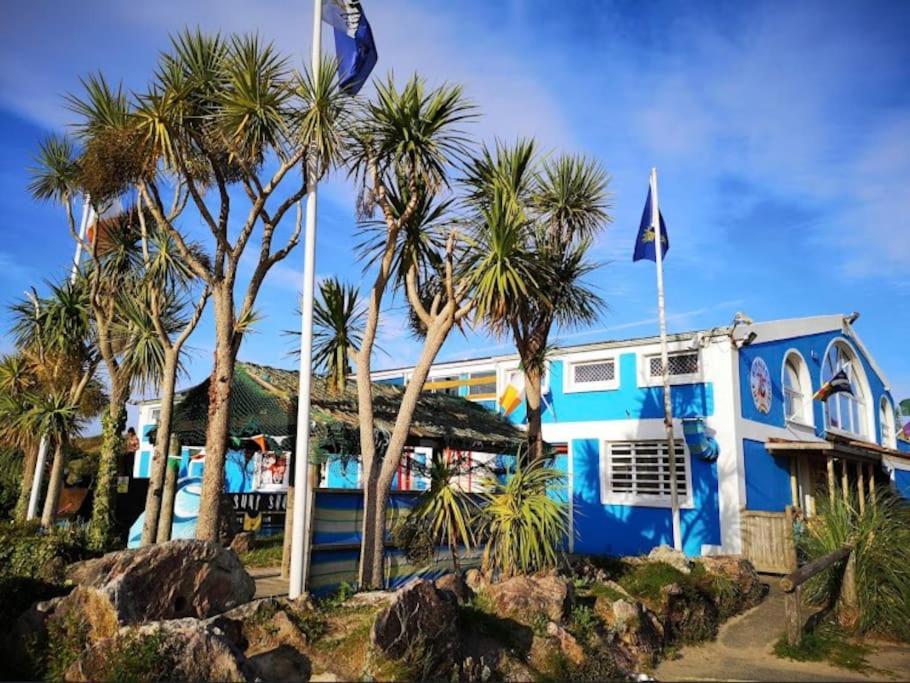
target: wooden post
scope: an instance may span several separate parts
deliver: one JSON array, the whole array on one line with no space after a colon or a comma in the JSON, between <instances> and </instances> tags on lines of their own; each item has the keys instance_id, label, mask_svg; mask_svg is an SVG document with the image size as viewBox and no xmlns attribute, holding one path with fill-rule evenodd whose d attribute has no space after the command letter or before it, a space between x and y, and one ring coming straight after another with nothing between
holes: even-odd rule
<instances>
[{"instance_id":1,"label":"wooden post","mask_svg":"<svg viewBox=\"0 0 910 683\"><path fill-rule=\"evenodd\" d=\"M790 477L791 499L792 506L799 508L803 506L800 505L799 494L798 480L797 459L795 455L790 458Z\"/></svg>"},{"instance_id":2,"label":"wooden post","mask_svg":"<svg viewBox=\"0 0 910 683\"><path fill-rule=\"evenodd\" d=\"M848 463L845 459L841 461L842 465L841 470L841 485L844 502L849 505L849 492L848 469Z\"/></svg>"},{"instance_id":3,"label":"wooden post","mask_svg":"<svg viewBox=\"0 0 910 683\"><path fill-rule=\"evenodd\" d=\"M288 580L290 576L291 541L291 536L293 517L294 485L289 485L287 493L286 510L286 519L284 533L281 568L281 577Z\"/></svg>"},{"instance_id":4,"label":"wooden post","mask_svg":"<svg viewBox=\"0 0 910 683\"><path fill-rule=\"evenodd\" d=\"M875 465L872 463L868 463L868 484L869 498L874 509L877 505L876 496L875 473Z\"/></svg>"},{"instance_id":5,"label":"wooden post","mask_svg":"<svg viewBox=\"0 0 910 683\"><path fill-rule=\"evenodd\" d=\"M163 491L156 541L157 543L168 542L171 538L176 488L181 459L181 449L177 434L171 434L168 451L168 458Z\"/></svg>"},{"instance_id":6,"label":"wooden post","mask_svg":"<svg viewBox=\"0 0 910 683\"><path fill-rule=\"evenodd\" d=\"M797 586L793 591L785 593L785 612L787 639L789 644L792 646L798 645L800 641L802 628L801 605L801 587Z\"/></svg>"},{"instance_id":7,"label":"wooden post","mask_svg":"<svg viewBox=\"0 0 910 683\"><path fill-rule=\"evenodd\" d=\"M785 541L787 560L789 571L795 571L798 567L798 563L794 533L794 507L788 505L785 509L786 528L785 531Z\"/></svg>"},{"instance_id":8,"label":"wooden post","mask_svg":"<svg viewBox=\"0 0 910 683\"><path fill-rule=\"evenodd\" d=\"M865 514L865 492L864 469L863 463L857 461L856 466L858 501L860 515Z\"/></svg>"},{"instance_id":9,"label":"wooden post","mask_svg":"<svg viewBox=\"0 0 910 683\"><path fill-rule=\"evenodd\" d=\"M827 466L828 488L829 497L830 503L834 504L835 494L835 478L833 458L829 455L827 457Z\"/></svg>"}]
</instances>

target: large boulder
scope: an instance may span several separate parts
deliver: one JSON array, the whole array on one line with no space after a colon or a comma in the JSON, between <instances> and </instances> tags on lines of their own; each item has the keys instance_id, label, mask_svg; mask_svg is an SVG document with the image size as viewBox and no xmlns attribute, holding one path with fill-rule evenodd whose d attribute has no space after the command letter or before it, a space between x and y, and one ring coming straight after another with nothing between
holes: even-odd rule
<instances>
[{"instance_id":1,"label":"large boulder","mask_svg":"<svg viewBox=\"0 0 910 683\"><path fill-rule=\"evenodd\" d=\"M664 637L663 627L657 617L640 602L631 598L613 598L602 596L597 598L594 609L595 613L612 633L624 651L625 659L637 667L650 665L663 647Z\"/></svg>"},{"instance_id":2,"label":"large boulder","mask_svg":"<svg viewBox=\"0 0 910 683\"><path fill-rule=\"evenodd\" d=\"M233 552L213 543L193 540L175 540L138 549L111 553L100 558L77 563L67 569L67 578L76 584L95 589L107 597L116 614L119 624L125 624L190 617L207 618L251 600L255 592L255 585Z\"/></svg>"},{"instance_id":3,"label":"large boulder","mask_svg":"<svg viewBox=\"0 0 910 683\"><path fill-rule=\"evenodd\" d=\"M256 536L254 532L249 531L245 531L236 534L233 538L230 544L230 549L238 555L242 555L251 552L256 546Z\"/></svg>"},{"instance_id":4,"label":"large boulder","mask_svg":"<svg viewBox=\"0 0 910 683\"><path fill-rule=\"evenodd\" d=\"M496 583L490 584L483 589L498 615L511 618L526 624L531 624L541 616L558 623L564 620L571 610L574 594L572 584L562 577L552 573L551 574L531 576L518 576Z\"/></svg>"},{"instance_id":5,"label":"large boulder","mask_svg":"<svg viewBox=\"0 0 910 683\"><path fill-rule=\"evenodd\" d=\"M470 602L474 595L474 591L469 587L463 575L459 573L450 573L442 576L435 580L434 585L440 591L450 594L451 598L455 600L458 605L464 605Z\"/></svg>"},{"instance_id":6,"label":"large boulder","mask_svg":"<svg viewBox=\"0 0 910 683\"><path fill-rule=\"evenodd\" d=\"M647 557L647 561L654 562L662 562L671 566L684 574L689 574L691 570L691 562L682 551L676 550L666 545L659 545L651 550Z\"/></svg>"},{"instance_id":7,"label":"large boulder","mask_svg":"<svg viewBox=\"0 0 910 683\"><path fill-rule=\"evenodd\" d=\"M208 620L209 624L219 630L236 649L243 652L247 668L255 678L266 681L277 680L307 680L311 672L311 663L304 653L311 640L321 634L324 627L322 619L315 611L312 604L305 600L292 601L285 598L266 598L245 604Z\"/></svg>"},{"instance_id":8,"label":"large boulder","mask_svg":"<svg viewBox=\"0 0 910 683\"><path fill-rule=\"evenodd\" d=\"M65 673L65 681L80 681L115 680L123 677L156 680L178 680L186 682L207 681L242 681L252 679L243 656L217 627L197 619L186 618L124 627L111 637L93 641L69 667Z\"/></svg>"},{"instance_id":9,"label":"large boulder","mask_svg":"<svg viewBox=\"0 0 910 683\"><path fill-rule=\"evenodd\" d=\"M419 666L422 674L426 676L443 671L453 662L458 648L458 612L455 602L439 590L429 580L419 580L400 590L391 604L378 615L371 630L371 642L378 650L391 659L401 660L413 666Z\"/></svg>"},{"instance_id":10,"label":"large boulder","mask_svg":"<svg viewBox=\"0 0 910 683\"><path fill-rule=\"evenodd\" d=\"M716 603L721 615L725 617L755 606L761 602L767 593L768 586L762 583L751 562L741 557L725 555L726 556L703 556L699 561L709 574L719 577L728 584L732 590L724 590L716 585L714 591Z\"/></svg>"}]
</instances>

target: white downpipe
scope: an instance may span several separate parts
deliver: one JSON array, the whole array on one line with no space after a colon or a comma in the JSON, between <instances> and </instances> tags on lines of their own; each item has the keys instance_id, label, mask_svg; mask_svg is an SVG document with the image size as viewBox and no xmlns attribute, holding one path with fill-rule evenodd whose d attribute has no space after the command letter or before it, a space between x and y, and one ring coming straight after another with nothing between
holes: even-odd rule
<instances>
[{"instance_id":1,"label":"white downpipe","mask_svg":"<svg viewBox=\"0 0 910 683\"><path fill-rule=\"evenodd\" d=\"M31 520L37 517L38 500L43 482L44 471L48 446L47 436L43 435L40 440L38 456L36 460L34 476L27 511L27 519ZM74 283L77 276L82 254L82 244L85 238L89 221L93 212L91 208L90 197L86 195L80 224L79 239L76 246L70 278L70 284Z\"/></svg>"},{"instance_id":2,"label":"white downpipe","mask_svg":"<svg viewBox=\"0 0 910 683\"><path fill-rule=\"evenodd\" d=\"M294 600L306 591L310 534L310 522L309 518L311 489L309 478L309 439L312 362L313 307L315 283L315 255L317 220L317 183L314 177L307 192L301 332L296 448L294 459L295 485L291 537L291 554L289 588L289 597ZM312 54L311 58L313 78L318 78L321 54L322 10L322 0L314 0Z\"/></svg>"},{"instance_id":3,"label":"white downpipe","mask_svg":"<svg viewBox=\"0 0 910 683\"><path fill-rule=\"evenodd\" d=\"M652 200L651 215L655 238L655 243L659 321L662 365L662 377L664 392L664 420L666 431L670 481L673 545L676 550L682 551L680 511L678 497L676 471L675 443L673 427L671 393L669 377L667 338L662 260L662 238L658 196L657 175L656 168L651 169L651 192Z\"/></svg>"}]
</instances>

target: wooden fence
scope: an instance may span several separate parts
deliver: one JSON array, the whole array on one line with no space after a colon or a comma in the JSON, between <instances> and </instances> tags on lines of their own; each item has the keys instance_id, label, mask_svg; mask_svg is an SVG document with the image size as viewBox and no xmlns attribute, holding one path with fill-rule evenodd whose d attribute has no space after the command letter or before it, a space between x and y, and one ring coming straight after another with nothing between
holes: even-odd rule
<instances>
[{"instance_id":1,"label":"wooden fence","mask_svg":"<svg viewBox=\"0 0 910 683\"><path fill-rule=\"evenodd\" d=\"M784 513L742 510L741 515L743 555L752 562L757 571L765 573L786 574L796 569L796 558L793 534L793 510L789 506Z\"/></svg>"}]
</instances>

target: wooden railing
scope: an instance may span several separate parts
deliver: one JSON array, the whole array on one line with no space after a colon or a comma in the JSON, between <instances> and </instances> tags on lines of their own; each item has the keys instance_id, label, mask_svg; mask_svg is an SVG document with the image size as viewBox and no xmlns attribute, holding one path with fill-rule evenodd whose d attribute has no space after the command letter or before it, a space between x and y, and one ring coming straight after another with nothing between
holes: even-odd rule
<instances>
[{"instance_id":1,"label":"wooden railing","mask_svg":"<svg viewBox=\"0 0 910 683\"><path fill-rule=\"evenodd\" d=\"M785 611L787 626L787 640L790 645L797 645L800 641L804 624L801 611L801 587L808 580L838 563L845 561L844 575L841 584L841 592L838 598L838 607L848 618L854 618L856 606L855 567L855 557L852 544L848 544L799 568L781 579L780 585L785 594Z\"/></svg>"}]
</instances>

